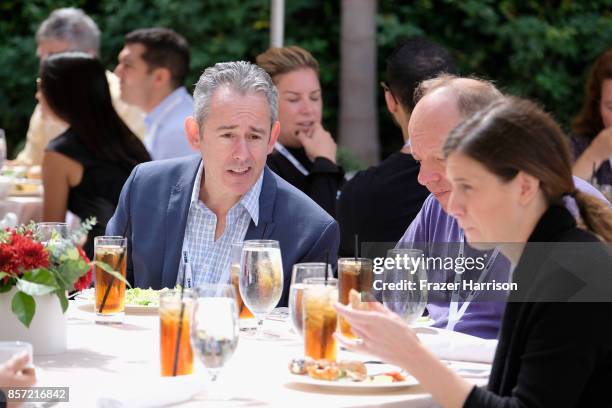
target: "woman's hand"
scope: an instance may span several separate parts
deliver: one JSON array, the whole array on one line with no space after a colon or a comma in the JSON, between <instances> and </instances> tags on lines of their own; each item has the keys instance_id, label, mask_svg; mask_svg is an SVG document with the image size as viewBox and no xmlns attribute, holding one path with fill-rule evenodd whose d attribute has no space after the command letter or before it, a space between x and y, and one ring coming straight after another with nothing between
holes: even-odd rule
<instances>
[{"instance_id":1,"label":"woman's hand","mask_svg":"<svg viewBox=\"0 0 612 408\"><path fill-rule=\"evenodd\" d=\"M312 132L309 134L297 131L297 136L305 150L306 154L311 161L313 161L318 157L323 157L335 163L336 163L336 156L337 146L330 133L325 130L320 123L316 123Z\"/></svg>"},{"instance_id":2,"label":"woman's hand","mask_svg":"<svg viewBox=\"0 0 612 408\"><path fill-rule=\"evenodd\" d=\"M0 387L5 388L21 388L33 386L36 382L36 374L34 368L28 367L30 361L30 357L27 353L23 353L5 362L0 364ZM17 408L21 406L21 403L8 403L7 408Z\"/></svg>"},{"instance_id":3,"label":"woman's hand","mask_svg":"<svg viewBox=\"0 0 612 408\"><path fill-rule=\"evenodd\" d=\"M375 302L370 302L370 311L361 311L336 303L335 307L339 315L343 317L351 324L351 328L354 334L361 338L361 341L348 340L339 334L335 334L336 339L344 346L354 351L365 353L378 357L382 360L405 369L416 378L441 406L451 408L462 407L473 386L450 369L421 344L415 333L400 316L390 311L380 304Z\"/></svg>"},{"instance_id":4,"label":"woman's hand","mask_svg":"<svg viewBox=\"0 0 612 408\"><path fill-rule=\"evenodd\" d=\"M377 302L369 302L370 311L355 310L338 302L335 307L339 314L350 323L353 333L363 340L355 342L340 335L336 335L337 340L344 346L349 349L378 357L382 360L409 370L422 345L415 333L400 316L392 312Z\"/></svg>"},{"instance_id":5,"label":"woman's hand","mask_svg":"<svg viewBox=\"0 0 612 408\"><path fill-rule=\"evenodd\" d=\"M27 353L22 353L1 364L0 365L0 386L10 388L30 387L36 383L36 376L34 368L28 367L30 358Z\"/></svg>"}]
</instances>

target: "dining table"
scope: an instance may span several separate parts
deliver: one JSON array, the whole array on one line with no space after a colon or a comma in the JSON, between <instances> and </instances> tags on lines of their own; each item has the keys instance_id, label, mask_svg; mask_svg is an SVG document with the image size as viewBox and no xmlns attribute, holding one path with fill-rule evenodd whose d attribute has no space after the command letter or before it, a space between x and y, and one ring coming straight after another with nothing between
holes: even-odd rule
<instances>
[{"instance_id":1,"label":"dining table","mask_svg":"<svg viewBox=\"0 0 612 408\"><path fill-rule=\"evenodd\" d=\"M160 377L160 351L159 316L154 308L140 308L132 312L129 307L121 324L96 324L93 304L86 300L71 300L66 316L67 320L67 350L61 354L49 355L37 355L34 349L34 363L38 370L38 387L68 387L69 402L49 402L41 406L108 407L214 406L235 407L291 406L328 407L428 407L437 406L427 391L419 383L396 388L356 387L341 388L334 384L324 385L304 383L302 376L291 374L288 368L290 359L303 356L303 341L293 331L286 313L273 313L264 323L265 338L261 340L255 338L250 331L241 332L235 353L223 369L216 383L210 383L205 369L195 356L193 374L174 377ZM449 365L465 375L468 380L479 386L486 385L490 364L461 361L448 361ZM376 360L371 356L360 355L341 349L337 358L367 361Z\"/></svg>"}]
</instances>

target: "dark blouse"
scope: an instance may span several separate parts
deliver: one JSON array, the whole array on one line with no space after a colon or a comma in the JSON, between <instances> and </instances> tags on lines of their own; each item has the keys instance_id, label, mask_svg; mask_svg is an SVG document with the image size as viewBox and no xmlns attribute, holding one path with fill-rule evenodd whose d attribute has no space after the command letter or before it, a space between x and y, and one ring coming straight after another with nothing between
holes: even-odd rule
<instances>
[{"instance_id":1,"label":"dark blouse","mask_svg":"<svg viewBox=\"0 0 612 408\"><path fill-rule=\"evenodd\" d=\"M609 160L605 160L595 172L595 177L599 185L612 185L612 168ZM575 136L571 136L571 144L574 156L574 160L577 160L580 156L587 148L590 144L591 140L583 137Z\"/></svg>"},{"instance_id":2,"label":"dark blouse","mask_svg":"<svg viewBox=\"0 0 612 408\"><path fill-rule=\"evenodd\" d=\"M532 234L513 275L513 281L519 285L518 291L510 294L503 319L500 335L487 390L474 386L465 403L464 407L586 407L609 406L612 377L612 289L611 279L612 257L609 245L598 241L593 235L576 227L575 220L565 208L552 206L543 216ZM563 299L584 299L585 290L591 302L559 301ZM572 243L571 247L563 243Z\"/></svg>"},{"instance_id":3,"label":"dark blouse","mask_svg":"<svg viewBox=\"0 0 612 408\"><path fill-rule=\"evenodd\" d=\"M286 148L304 167L309 173L307 176L301 173L291 162L275 149L267 158L267 166L278 175L310 197L314 201L332 216L335 216L337 194L345 182L343 169L331 161L322 157L317 157L312 163L308 158L303 148Z\"/></svg>"},{"instance_id":4,"label":"dark blouse","mask_svg":"<svg viewBox=\"0 0 612 408\"><path fill-rule=\"evenodd\" d=\"M113 214L117 205L122 187L134 167L124 163L110 162L98 159L80 142L73 130L69 129L48 143L46 150L59 153L83 165L83 174L80 184L70 188L67 209L83 220L94 215L97 219L97 223L90 232L84 248L89 257L93 257L93 240L95 236L105 235L106 224Z\"/></svg>"}]
</instances>

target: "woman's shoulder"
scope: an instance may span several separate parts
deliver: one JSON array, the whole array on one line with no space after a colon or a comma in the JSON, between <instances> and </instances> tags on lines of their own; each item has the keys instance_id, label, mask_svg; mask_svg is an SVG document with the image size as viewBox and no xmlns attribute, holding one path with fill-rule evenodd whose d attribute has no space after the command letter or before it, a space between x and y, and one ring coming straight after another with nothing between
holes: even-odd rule
<instances>
[{"instance_id":1,"label":"woman's shoulder","mask_svg":"<svg viewBox=\"0 0 612 408\"><path fill-rule=\"evenodd\" d=\"M45 149L46 151L59 153L78 161L82 161L88 159L90 155L85 147L80 141L77 134L70 128L65 131L50 141Z\"/></svg>"}]
</instances>

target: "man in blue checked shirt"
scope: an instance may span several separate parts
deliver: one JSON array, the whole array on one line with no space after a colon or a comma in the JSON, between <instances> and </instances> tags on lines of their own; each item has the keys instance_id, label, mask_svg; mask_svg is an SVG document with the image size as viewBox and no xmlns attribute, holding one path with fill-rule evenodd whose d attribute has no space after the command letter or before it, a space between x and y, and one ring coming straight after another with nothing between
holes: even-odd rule
<instances>
[{"instance_id":1,"label":"man in blue checked shirt","mask_svg":"<svg viewBox=\"0 0 612 408\"><path fill-rule=\"evenodd\" d=\"M183 251L188 255L194 287L207 282L229 282L230 255L231 243L249 239L269 239L279 241L283 260L284 288L279 306L287 305L292 264L300 262L324 261L328 252L331 263L335 264L339 243L339 228L334 219L308 197L266 168L266 157L272 150L280 130L277 118L277 91L268 74L254 64L241 61L217 64L205 70L198 82L194 93L195 115L186 119L185 128L190 145L202 156L145 163L136 167L123 188L118 207L105 232L110 235L124 235L128 237L128 280L138 287L159 289L163 287L174 287L179 277Z\"/></svg>"}]
</instances>

